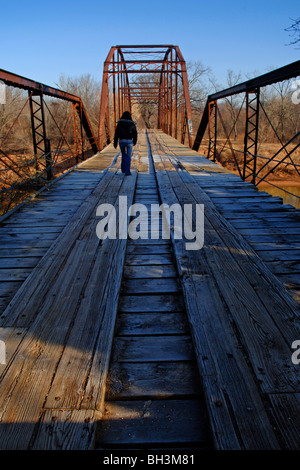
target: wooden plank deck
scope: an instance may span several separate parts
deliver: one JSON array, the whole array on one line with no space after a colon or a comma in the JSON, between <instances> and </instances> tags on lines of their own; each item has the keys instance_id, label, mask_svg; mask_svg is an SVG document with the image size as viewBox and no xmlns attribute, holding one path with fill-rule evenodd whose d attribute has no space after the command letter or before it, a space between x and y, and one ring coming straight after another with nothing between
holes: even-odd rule
<instances>
[{"instance_id":1,"label":"wooden plank deck","mask_svg":"<svg viewBox=\"0 0 300 470\"><path fill-rule=\"evenodd\" d=\"M149 133L149 147L145 134L141 134L134 154L131 178L122 176L115 150L110 146L55 183L45 192L2 221L0 232L0 338L7 345L6 364L0 365L0 449L103 449L107 448L191 446L196 449L298 449L300 441L299 412L299 366L291 362L291 343L299 338L299 307L296 301L299 293L299 211L263 193L159 131ZM96 208L102 201L117 206L120 194L128 196L128 203L142 203L149 207L151 203L201 203L205 209L205 242L202 250L190 251L184 249L185 240L141 239L98 239L95 228L97 224ZM154 159L148 159L150 149Z\"/></svg>"}]
</instances>

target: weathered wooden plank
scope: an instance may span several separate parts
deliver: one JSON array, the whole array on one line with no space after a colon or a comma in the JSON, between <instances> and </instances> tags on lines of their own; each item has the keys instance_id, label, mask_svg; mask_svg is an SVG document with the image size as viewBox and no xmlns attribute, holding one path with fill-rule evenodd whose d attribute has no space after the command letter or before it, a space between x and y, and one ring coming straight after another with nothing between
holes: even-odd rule
<instances>
[{"instance_id":1,"label":"weathered wooden plank","mask_svg":"<svg viewBox=\"0 0 300 470\"><path fill-rule=\"evenodd\" d=\"M155 265L168 264L172 264L173 260L172 255L170 254L157 254L153 253L155 254L128 254L126 258L126 264L129 265L139 265L137 266L146 265Z\"/></svg>"},{"instance_id":2,"label":"weathered wooden plank","mask_svg":"<svg viewBox=\"0 0 300 470\"><path fill-rule=\"evenodd\" d=\"M290 233L282 234L278 233L278 234L271 233L267 234L259 233L254 233L254 230L252 235L250 234L244 235L244 238L250 243L248 244L255 243L266 243L270 242L279 243L290 244L292 248L295 247L295 243L299 244L300 238L300 234L288 234Z\"/></svg>"},{"instance_id":3,"label":"weathered wooden plank","mask_svg":"<svg viewBox=\"0 0 300 470\"><path fill-rule=\"evenodd\" d=\"M2 361L3 358L1 353L0 372L0 380L1 377L9 366L13 358L17 351L19 345L23 339L26 332L26 329L14 328L0 328L0 341L4 343L1 346L1 351L5 359L3 363Z\"/></svg>"},{"instance_id":4,"label":"weathered wooden plank","mask_svg":"<svg viewBox=\"0 0 300 470\"><path fill-rule=\"evenodd\" d=\"M49 450L65 450L70 451L89 450L93 448L93 443L95 428L98 421L101 417L101 413L91 410L47 410L43 412L38 428L38 430L30 449L46 451Z\"/></svg>"},{"instance_id":5,"label":"weathered wooden plank","mask_svg":"<svg viewBox=\"0 0 300 470\"><path fill-rule=\"evenodd\" d=\"M282 205L281 211L271 212L267 211L260 213L256 213L252 214L245 211L243 212L238 211L237 213L233 212L228 214L227 219L231 221L231 220L240 221L247 220L245 221L252 220L259 220L263 221L276 220L280 219L283 220L296 221L300 222L300 216L299 212L295 208L286 210L285 206Z\"/></svg>"},{"instance_id":6,"label":"weathered wooden plank","mask_svg":"<svg viewBox=\"0 0 300 470\"><path fill-rule=\"evenodd\" d=\"M126 265L124 267L124 274L125 278L159 278L166 277L168 278L173 277L177 277L177 273L174 265L171 264L167 265L143 265L145 266L133 265L130 266Z\"/></svg>"},{"instance_id":7,"label":"weathered wooden plank","mask_svg":"<svg viewBox=\"0 0 300 470\"><path fill-rule=\"evenodd\" d=\"M4 268L34 268L37 264L41 258L42 257L26 257L22 258L12 257L1 257L0 260L0 271Z\"/></svg>"},{"instance_id":8,"label":"weathered wooden plank","mask_svg":"<svg viewBox=\"0 0 300 470\"><path fill-rule=\"evenodd\" d=\"M5 223L5 227L45 227L59 227L63 228L65 226L67 219L63 214L59 216L50 218L46 213L43 217L42 214L38 217L33 217L23 216L21 212L16 220L12 215ZM71 212L68 217L71 218ZM4 226L4 223L1 225Z\"/></svg>"},{"instance_id":9,"label":"weathered wooden plank","mask_svg":"<svg viewBox=\"0 0 300 470\"><path fill-rule=\"evenodd\" d=\"M1 245L0 250L0 257L2 258L6 258L10 257L12 258L16 257L17 258L34 257L41 257L46 253L47 249L46 247L44 248L21 248L14 248L13 246L10 248L3 248Z\"/></svg>"},{"instance_id":10,"label":"weathered wooden plank","mask_svg":"<svg viewBox=\"0 0 300 470\"><path fill-rule=\"evenodd\" d=\"M7 281L23 281L28 278L32 270L31 268L16 268L12 269L0 269L0 282Z\"/></svg>"},{"instance_id":11,"label":"weathered wooden plank","mask_svg":"<svg viewBox=\"0 0 300 470\"><path fill-rule=\"evenodd\" d=\"M265 245L261 250L257 250L259 255L264 261L269 263L271 261L297 261L299 258L299 250L295 249L296 250L281 250L280 247L274 248L274 250L267 250Z\"/></svg>"},{"instance_id":12,"label":"weathered wooden plank","mask_svg":"<svg viewBox=\"0 0 300 470\"><path fill-rule=\"evenodd\" d=\"M268 266L269 266L273 273L277 274L300 274L300 260L299 258L296 260L290 260L292 261L287 260L268 262ZM300 275L299 277L299 283L300 281Z\"/></svg>"},{"instance_id":13,"label":"weathered wooden plank","mask_svg":"<svg viewBox=\"0 0 300 470\"><path fill-rule=\"evenodd\" d=\"M30 241L34 242L37 240L53 240L57 238L58 234L59 233L50 233L48 232L40 234L36 233L11 233L13 232L1 234L1 231L0 233L0 242L3 247L7 243L5 242L16 241L23 241L27 242Z\"/></svg>"},{"instance_id":14,"label":"weathered wooden plank","mask_svg":"<svg viewBox=\"0 0 300 470\"><path fill-rule=\"evenodd\" d=\"M165 335L182 333L188 333L186 317L182 312L166 313L154 313L118 313L116 324L115 334L120 336L129 335Z\"/></svg>"},{"instance_id":15,"label":"weathered wooden plank","mask_svg":"<svg viewBox=\"0 0 300 470\"><path fill-rule=\"evenodd\" d=\"M0 285L0 297L12 297L13 294L17 291L20 286L22 281L8 281L6 282L1 282Z\"/></svg>"},{"instance_id":16,"label":"weathered wooden plank","mask_svg":"<svg viewBox=\"0 0 300 470\"><path fill-rule=\"evenodd\" d=\"M300 223L296 221L291 221L278 219L276 220L266 220L262 221L254 219L250 220L246 222L242 221L242 222L234 219L229 222L242 234L241 230L252 229L258 228L260 230L269 230L276 233L276 228L286 230L293 235L294 230L298 231Z\"/></svg>"},{"instance_id":17,"label":"weathered wooden plank","mask_svg":"<svg viewBox=\"0 0 300 470\"><path fill-rule=\"evenodd\" d=\"M272 227L266 226L262 227L244 228L239 227L238 230L246 239L249 234L250 236L255 234L259 236L260 235L282 235L286 236L291 235L300 234L300 225L299 223L298 227L292 227L286 226L286 225L281 227L277 226Z\"/></svg>"},{"instance_id":18,"label":"weathered wooden plank","mask_svg":"<svg viewBox=\"0 0 300 470\"><path fill-rule=\"evenodd\" d=\"M143 362L172 361L193 360L193 349L189 336L181 335L167 336L163 336L115 337L114 346L112 354L112 361L117 362Z\"/></svg>"},{"instance_id":19,"label":"weathered wooden plank","mask_svg":"<svg viewBox=\"0 0 300 470\"><path fill-rule=\"evenodd\" d=\"M201 386L197 366L194 362L183 362L178 361L174 362L125 363L111 363L107 388L107 401L124 399L145 398L150 398L159 399L171 397L185 397L199 394Z\"/></svg>"},{"instance_id":20,"label":"weathered wooden plank","mask_svg":"<svg viewBox=\"0 0 300 470\"><path fill-rule=\"evenodd\" d=\"M95 447L98 448L120 445L156 444L163 443L164 445L180 443L195 444L199 447L208 447L210 440L204 406L197 400L170 400L146 400L148 401L139 400L106 402L106 412L98 427L97 437ZM174 424L181 422L180 428Z\"/></svg>"},{"instance_id":21,"label":"weathered wooden plank","mask_svg":"<svg viewBox=\"0 0 300 470\"><path fill-rule=\"evenodd\" d=\"M298 273L284 273L280 274L280 279L288 288L299 289L300 287L300 277Z\"/></svg>"},{"instance_id":22,"label":"weathered wooden plank","mask_svg":"<svg viewBox=\"0 0 300 470\"><path fill-rule=\"evenodd\" d=\"M282 449L292 450L299 449L300 435L300 398L299 394L272 394L268 396L272 406L271 411L279 431L284 429L284 433L280 432L282 441L283 442Z\"/></svg>"},{"instance_id":23,"label":"weathered wooden plank","mask_svg":"<svg viewBox=\"0 0 300 470\"><path fill-rule=\"evenodd\" d=\"M228 206L237 205L242 206L246 205L248 208L253 206L258 208L257 204L262 205L266 208L266 204L271 204L271 208L273 204L279 205L277 204L282 204L282 199L278 197L274 197L270 196L267 197L263 196L258 195L260 194L255 194L251 196L246 196L242 197L237 195L233 197L228 196L226 197L213 196L211 193L209 196L216 206L224 207L225 211Z\"/></svg>"},{"instance_id":24,"label":"weathered wooden plank","mask_svg":"<svg viewBox=\"0 0 300 470\"><path fill-rule=\"evenodd\" d=\"M168 312L183 311L183 303L180 295L172 294L164 294L144 295L121 295L119 303L119 311L122 312Z\"/></svg>"},{"instance_id":25,"label":"weathered wooden plank","mask_svg":"<svg viewBox=\"0 0 300 470\"><path fill-rule=\"evenodd\" d=\"M169 239L155 238L149 238L147 239L143 238L133 239L129 237L128 240L128 247L131 247L133 244L134 246L145 245L149 246L156 245L168 245L170 244L170 240Z\"/></svg>"},{"instance_id":26,"label":"weathered wooden plank","mask_svg":"<svg viewBox=\"0 0 300 470\"><path fill-rule=\"evenodd\" d=\"M241 198L245 197L254 196L254 197L258 195L261 197L270 197L270 195L266 193L262 192L260 192L254 187L251 188L247 187L245 189L242 183L238 188L234 187L221 187L221 188L217 186L214 188L205 188L205 192L209 195L210 198L218 197L221 198L226 197L224 198L231 197L237 197ZM196 177L195 180L197 179Z\"/></svg>"},{"instance_id":27,"label":"weathered wooden plank","mask_svg":"<svg viewBox=\"0 0 300 470\"><path fill-rule=\"evenodd\" d=\"M161 254L170 254L172 251L170 243L166 244L153 244L149 245L146 239L144 244L140 243L141 244L135 243L128 243L127 249L127 253L130 254L156 254L154 255Z\"/></svg>"},{"instance_id":28,"label":"weathered wooden plank","mask_svg":"<svg viewBox=\"0 0 300 470\"><path fill-rule=\"evenodd\" d=\"M149 278L143 279L138 279L125 279L122 286L122 294L139 294L162 293L174 293L179 292L180 288L178 282L175 278L169 278L153 279Z\"/></svg>"},{"instance_id":29,"label":"weathered wooden plank","mask_svg":"<svg viewBox=\"0 0 300 470\"><path fill-rule=\"evenodd\" d=\"M49 226L45 227L40 226L34 227L33 226L27 227L20 227L10 226L8 227L6 226L0 229L0 236L4 235L4 234L8 235L12 235L16 234L23 237L23 234L31 234L60 233L63 227L64 226L55 227Z\"/></svg>"},{"instance_id":30,"label":"weathered wooden plank","mask_svg":"<svg viewBox=\"0 0 300 470\"><path fill-rule=\"evenodd\" d=\"M5 310L9 302L9 299L6 297L0 297L0 315L2 315L2 314Z\"/></svg>"},{"instance_id":31,"label":"weathered wooden plank","mask_svg":"<svg viewBox=\"0 0 300 470\"><path fill-rule=\"evenodd\" d=\"M266 242L257 242L259 241L253 242L249 241L249 243L255 252L266 251L274 250L279 251L288 251L290 250L296 253L297 251L299 254L300 247L300 243L296 242L292 242L291 244L283 242L285 241L277 242L275 239L274 241Z\"/></svg>"},{"instance_id":32,"label":"weathered wooden plank","mask_svg":"<svg viewBox=\"0 0 300 470\"><path fill-rule=\"evenodd\" d=\"M261 214L259 213L272 212L275 214L280 213L283 208L288 212L292 212L294 209L294 207L277 203L276 202L271 204L269 202L263 203L254 204L249 203L245 205L235 204L228 204L226 205L216 204L220 212L226 216L226 218L230 218L234 212L236 214L245 212L249 214L253 212L255 216Z\"/></svg>"}]
</instances>

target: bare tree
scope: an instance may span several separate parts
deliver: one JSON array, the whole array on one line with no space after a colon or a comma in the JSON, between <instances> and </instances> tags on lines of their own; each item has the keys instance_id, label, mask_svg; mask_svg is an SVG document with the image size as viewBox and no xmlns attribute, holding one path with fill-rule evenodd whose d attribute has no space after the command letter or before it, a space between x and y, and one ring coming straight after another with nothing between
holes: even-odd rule
<instances>
[{"instance_id":1,"label":"bare tree","mask_svg":"<svg viewBox=\"0 0 300 470\"><path fill-rule=\"evenodd\" d=\"M287 45L294 45L300 43L300 17L296 19L290 19L294 22L289 27L284 30L290 33L289 35L291 38L291 40L289 44ZM299 47L296 48L300 48L300 45Z\"/></svg>"},{"instance_id":2,"label":"bare tree","mask_svg":"<svg viewBox=\"0 0 300 470\"><path fill-rule=\"evenodd\" d=\"M59 88L69 93L79 96L82 100L85 108L89 117L91 124L94 129L98 129L99 115L100 104L101 90L101 82L93 77L89 74L84 74L80 76L76 77L72 77L61 74L59 78L59 82L57 85Z\"/></svg>"}]
</instances>

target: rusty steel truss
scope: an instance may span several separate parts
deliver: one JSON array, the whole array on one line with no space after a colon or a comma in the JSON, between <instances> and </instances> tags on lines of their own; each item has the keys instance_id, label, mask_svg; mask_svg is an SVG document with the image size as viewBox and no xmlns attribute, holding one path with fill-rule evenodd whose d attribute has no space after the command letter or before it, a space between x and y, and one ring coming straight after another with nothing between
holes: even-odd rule
<instances>
[{"instance_id":1,"label":"rusty steel truss","mask_svg":"<svg viewBox=\"0 0 300 470\"><path fill-rule=\"evenodd\" d=\"M0 80L8 86L21 89L28 91L28 98L25 104L29 103L31 121L33 148L36 171L41 173L45 172L48 180L52 178L52 166L53 164L51 152L50 141L47 136L47 129L45 115L45 107L51 115L51 112L43 98L47 96L69 102L72 104L69 117L66 120L64 128L60 129L56 121L55 124L61 135L61 142L69 147L66 137L67 130L73 122L75 151L73 152L76 162L83 158L83 132L91 148L95 154L98 150L98 143L90 123L84 106L80 97L67 93L63 91L1 69L0 70ZM2 142L0 146L1 160L2 164L10 170L18 174L18 170L15 163L11 159L1 148ZM56 120L52 115L54 122Z\"/></svg>"},{"instance_id":2,"label":"rusty steel truss","mask_svg":"<svg viewBox=\"0 0 300 470\"><path fill-rule=\"evenodd\" d=\"M260 112L264 112L271 126L271 123L261 102L260 97L260 90L261 88L272 84L300 76L300 60L285 66L213 94L208 96L196 136L192 148L198 151L201 144L204 139L205 131L208 135L208 158L215 160L218 153L217 135L218 121L219 119L226 136L226 142L222 145L223 149L227 143L230 148L239 173L243 180L251 181L254 185L264 181L282 162L292 165L300 175L298 167L292 159L292 155L300 145L300 132L297 132L288 142L283 143L273 128L281 146L279 150L262 165L258 166L258 158L264 158L257 155L259 128L259 118ZM239 94L244 94L244 99L242 104L245 108L244 148L242 162L236 157L236 153L230 140L230 133L226 129L218 105L218 101ZM267 166L272 162L272 166Z\"/></svg>"},{"instance_id":3,"label":"rusty steel truss","mask_svg":"<svg viewBox=\"0 0 300 470\"><path fill-rule=\"evenodd\" d=\"M102 149L111 139L111 133L115 131L116 122L121 116L124 111L132 112L133 106L148 103L157 106L157 127L161 129L166 133L179 139L184 143L186 137L190 148L193 142L193 134L192 113L189 92L186 64L178 46L168 45L119 45L111 48L104 64L99 121L99 148Z\"/></svg>"}]
</instances>

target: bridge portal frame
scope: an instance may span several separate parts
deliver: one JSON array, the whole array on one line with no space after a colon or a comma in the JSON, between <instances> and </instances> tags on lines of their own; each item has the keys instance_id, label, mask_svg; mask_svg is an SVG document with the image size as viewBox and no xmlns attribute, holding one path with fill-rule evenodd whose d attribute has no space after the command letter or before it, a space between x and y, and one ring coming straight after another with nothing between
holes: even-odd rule
<instances>
[{"instance_id":1,"label":"bridge portal frame","mask_svg":"<svg viewBox=\"0 0 300 470\"><path fill-rule=\"evenodd\" d=\"M157 127L184 143L187 135L188 144L192 148L193 140L193 125L186 64L179 47L172 45L118 45L111 48L104 63L99 121L98 142L100 150L111 141L111 131L115 130L116 122L125 110L132 112L132 104L149 102L157 105ZM153 82L134 79L137 74L152 74ZM113 79L110 87L109 79Z\"/></svg>"}]
</instances>

